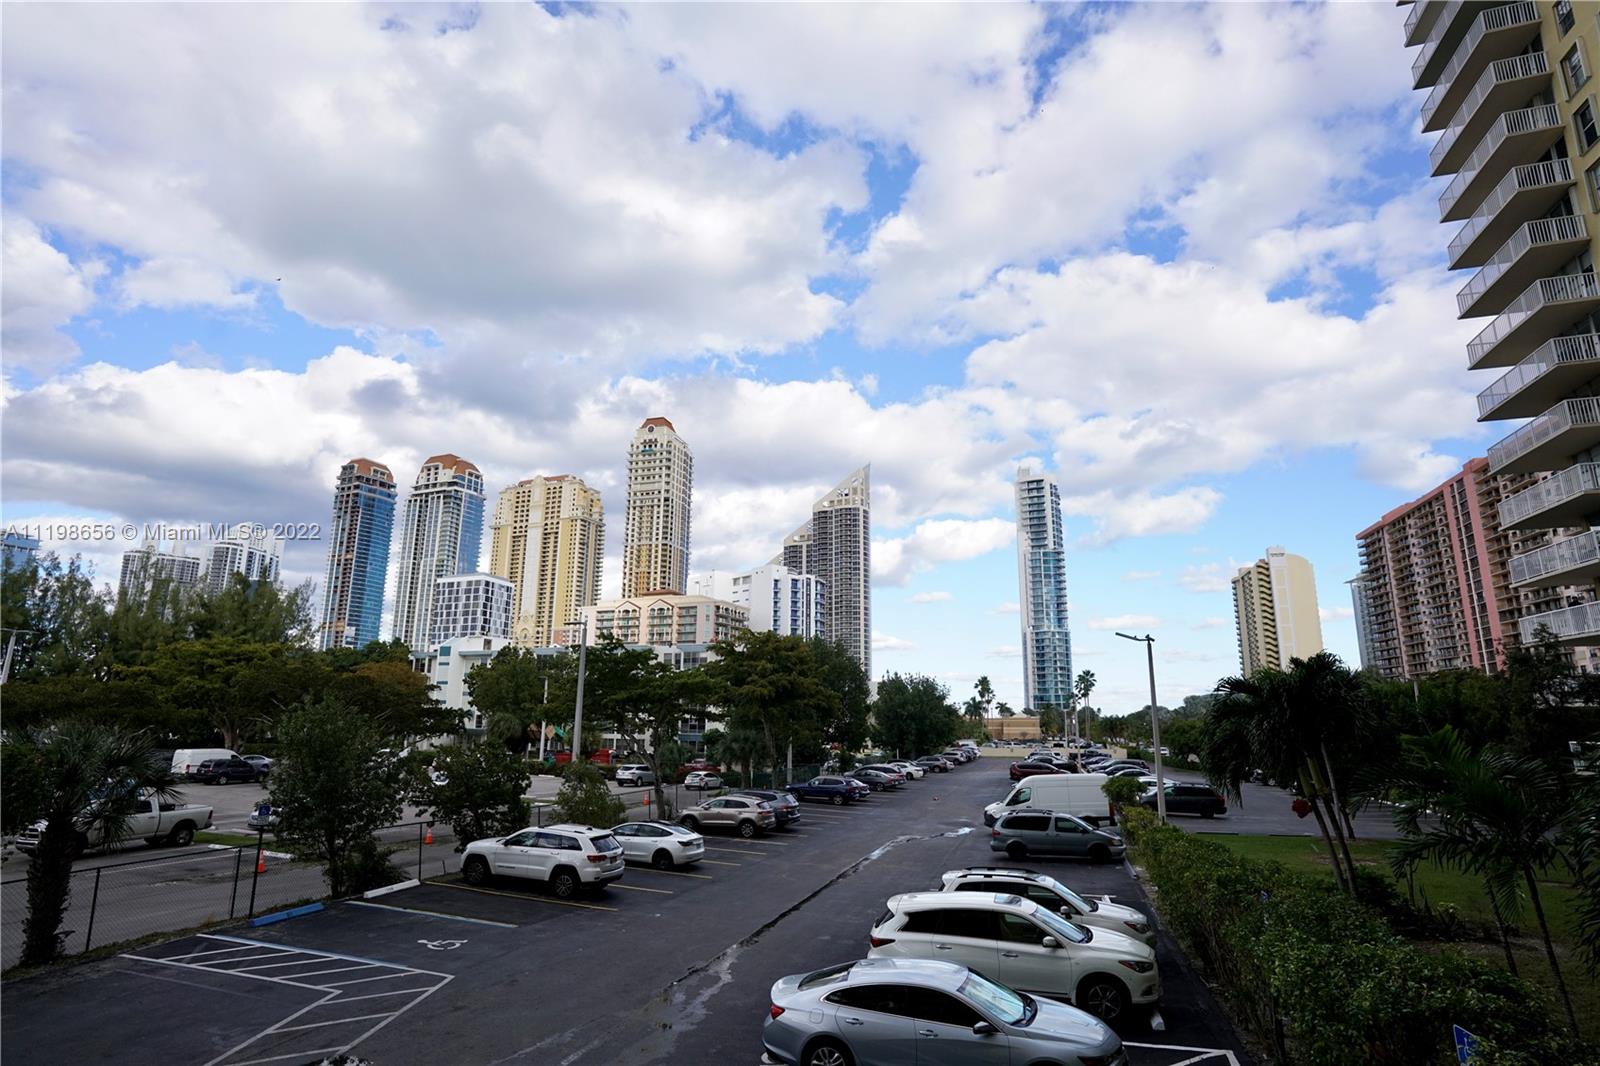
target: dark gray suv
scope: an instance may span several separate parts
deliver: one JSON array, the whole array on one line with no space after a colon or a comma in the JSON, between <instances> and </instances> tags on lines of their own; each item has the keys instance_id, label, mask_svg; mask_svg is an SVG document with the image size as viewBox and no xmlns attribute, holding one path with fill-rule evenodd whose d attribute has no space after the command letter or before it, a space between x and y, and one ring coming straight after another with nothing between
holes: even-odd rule
<instances>
[{"instance_id":1,"label":"dark gray suv","mask_svg":"<svg viewBox=\"0 0 1600 1066\"><path fill-rule=\"evenodd\" d=\"M991 829L991 849L1017 861L1029 855L1077 857L1103 862L1122 858L1126 848L1122 838L1114 832L1097 828L1073 815L1045 810L1023 808L1005 813Z\"/></svg>"},{"instance_id":2,"label":"dark gray suv","mask_svg":"<svg viewBox=\"0 0 1600 1066\"><path fill-rule=\"evenodd\" d=\"M799 820L801 816L800 803L793 794L784 791L761 789L740 789L728 795L756 797L770 803L776 816L777 824L780 828Z\"/></svg>"}]
</instances>

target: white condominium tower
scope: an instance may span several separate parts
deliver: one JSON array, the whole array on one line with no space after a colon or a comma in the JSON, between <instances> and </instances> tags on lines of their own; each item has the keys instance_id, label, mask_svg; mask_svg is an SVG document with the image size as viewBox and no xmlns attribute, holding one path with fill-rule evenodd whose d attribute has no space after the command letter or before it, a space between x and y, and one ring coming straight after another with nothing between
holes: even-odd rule
<instances>
[{"instance_id":1,"label":"white condominium tower","mask_svg":"<svg viewBox=\"0 0 1600 1066\"><path fill-rule=\"evenodd\" d=\"M625 598L663 592L684 594L688 576L693 455L667 418L653 417L645 419L632 438L628 454L621 595Z\"/></svg>"},{"instance_id":2,"label":"white condominium tower","mask_svg":"<svg viewBox=\"0 0 1600 1066\"><path fill-rule=\"evenodd\" d=\"M1265 557L1248 566L1239 569L1232 582L1242 669L1245 678L1264 668L1287 669L1294 658L1308 658L1324 650L1313 570L1309 560L1286 552L1282 547L1269 547Z\"/></svg>"},{"instance_id":3,"label":"white condominium tower","mask_svg":"<svg viewBox=\"0 0 1600 1066\"><path fill-rule=\"evenodd\" d=\"M816 576L822 584L825 607L820 628L825 638L843 646L871 678L871 586L870 463L851 474L814 504L810 520L784 539L782 552L771 561L796 573Z\"/></svg>"},{"instance_id":4,"label":"white condominium tower","mask_svg":"<svg viewBox=\"0 0 1600 1066\"><path fill-rule=\"evenodd\" d=\"M511 582L514 587L512 637L518 644L536 648L566 642L563 629L581 619L581 609L599 602L604 541L604 516L600 494L575 476L559 475L525 479L500 491L491 527L490 572Z\"/></svg>"},{"instance_id":5,"label":"white condominium tower","mask_svg":"<svg viewBox=\"0 0 1600 1066\"><path fill-rule=\"evenodd\" d=\"M1064 558L1064 534L1058 485L1053 477L1025 464L1019 468L1014 485L1016 514L1024 681L1024 707L1029 710L1051 707L1065 711L1072 704L1073 680Z\"/></svg>"},{"instance_id":6,"label":"white condominium tower","mask_svg":"<svg viewBox=\"0 0 1600 1066\"><path fill-rule=\"evenodd\" d=\"M406 642L416 653L428 648L436 583L439 578L476 571L482 533L484 502L483 478L476 465L449 453L433 456L423 464L403 510L401 547L396 576L395 637Z\"/></svg>"},{"instance_id":7,"label":"white condominium tower","mask_svg":"<svg viewBox=\"0 0 1600 1066\"><path fill-rule=\"evenodd\" d=\"M252 583L263 581L274 583L278 580L284 540L261 527L239 524L220 540L214 542L208 550L205 585L209 594L216 595L226 591L234 574L242 575Z\"/></svg>"}]
</instances>

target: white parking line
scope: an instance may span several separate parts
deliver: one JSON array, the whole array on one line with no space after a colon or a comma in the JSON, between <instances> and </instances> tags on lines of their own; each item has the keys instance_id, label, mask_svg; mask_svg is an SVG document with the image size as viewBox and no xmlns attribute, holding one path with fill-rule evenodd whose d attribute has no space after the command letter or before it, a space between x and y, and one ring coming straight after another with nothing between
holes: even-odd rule
<instances>
[{"instance_id":1,"label":"white parking line","mask_svg":"<svg viewBox=\"0 0 1600 1066\"><path fill-rule=\"evenodd\" d=\"M1198 1053L1191 1057L1165 1066L1193 1066L1200 1063L1214 1060L1220 1063L1224 1062L1231 1066L1239 1066L1238 1060L1231 1051L1224 1049L1207 1048L1177 1045L1169 1045L1131 1042L1124 1041L1125 1047Z\"/></svg>"}]
</instances>

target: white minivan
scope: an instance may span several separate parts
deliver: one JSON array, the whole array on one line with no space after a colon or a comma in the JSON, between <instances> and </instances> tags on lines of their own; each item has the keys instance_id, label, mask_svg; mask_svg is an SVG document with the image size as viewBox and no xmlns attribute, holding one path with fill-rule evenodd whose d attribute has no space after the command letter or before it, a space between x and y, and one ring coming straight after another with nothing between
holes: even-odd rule
<instances>
[{"instance_id":1,"label":"white minivan","mask_svg":"<svg viewBox=\"0 0 1600 1066\"><path fill-rule=\"evenodd\" d=\"M1027 807L1074 815L1097 826L1113 821L1110 802L1100 787L1109 778L1103 774L1067 774L1032 775L1015 784L1004 799L985 808L984 823L992 827L1000 815L1010 808Z\"/></svg>"},{"instance_id":2,"label":"white minivan","mask_svg":"<svg viewBox=\"0 0 1600 1066\"><path fill-rule=\"evenodd\" d=\"M171 767L172 772L180 776L186 776L197 771L203 762L210 759L238 759L238 755L230 749L222 748L198 748L194 749L178 749L173 753Z\"/></svg>"}]
</instances>

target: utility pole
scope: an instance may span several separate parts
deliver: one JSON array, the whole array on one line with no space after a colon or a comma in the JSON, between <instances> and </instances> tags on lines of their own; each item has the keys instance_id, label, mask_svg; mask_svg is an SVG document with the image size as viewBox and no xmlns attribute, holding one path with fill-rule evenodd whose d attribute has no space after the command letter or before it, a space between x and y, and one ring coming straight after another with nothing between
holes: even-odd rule
<instances>
[{"instance_id":1,"label":"utility pole","mask_svg":"<svg viewBox=\"0 0 1600 1066\"><path fill-rule=\"evenodd\" d=\"M1164 790L1164 778L1157 706L1153 653L1154 637L1148 634L1143 637L1137 637L1117 631L1117 636L1146 644L1150 691L1150 710L1152 730L1152 741L1155 763L1157 813L1160 824L1166 824L1167 820Z\"/></svg>"},{"instance_id":2,"label":"utility pole","mask_svg":"<svg viewBox=\"0 0 1600 1066\"><path fill-rule=\"evenodd\" d=\"M543 763L546 753L546 731L548 727L547 719L542 715L539 733L539 762ZM549 677L547 673L543 680L543 696L542 707L548 708L549 684Z\"/></svg>"},{"instance_id":3,"label":"utility pole","mask_svg":"<svg viewBox=\"0 0 1600 1066\"><path fill-rule=\"evenodd\" d=\"M580 622L579 658L576 691L573 738L572 736L573 756L573 764L577 763L581 757L581 735L586 665L587 625L587 617Z\"/></svg>"}]
</instances>

